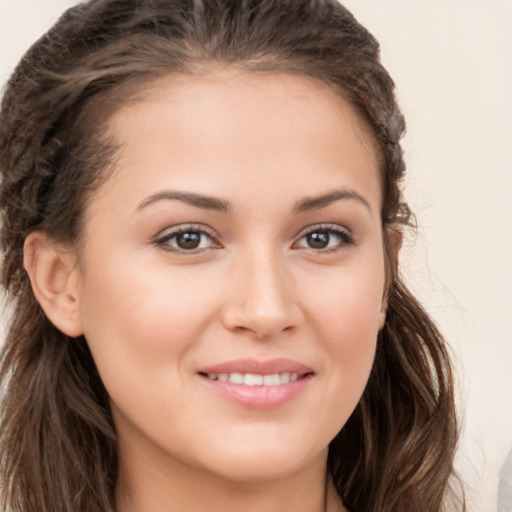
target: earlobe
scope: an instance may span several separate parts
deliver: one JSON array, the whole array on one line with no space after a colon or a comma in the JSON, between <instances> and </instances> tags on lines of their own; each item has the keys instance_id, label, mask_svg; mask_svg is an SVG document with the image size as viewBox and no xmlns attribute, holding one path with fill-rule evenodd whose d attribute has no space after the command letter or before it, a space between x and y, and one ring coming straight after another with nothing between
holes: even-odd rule
<instances>
[{"instance_id":1,"label":"earlobe","mask_svg":"<svg viewBox=\"0 0 512 512\"><path fill-rule=\"evenodd\" d=\"M385 290L382 302L379 323L379 332L384 327L385 323L388 306L389 293L394 281L397 277L398 271L399 254L403 243L403 235L402 231L399 227L391 225L385 228L385 247L386 269Z\"/></svg>"},{"instance_id":2,"label":"earlobe","mask_svg":"<svg viewBox=\"0 0 512 512\"><path fill-rule=\"evenodd\" d=\"M383 303L379 318L379 323L378 330L381 331L384 327L386 319L387 309L387 299L386 297Z\"/></svg>"},{"instance_id":3,"label":"earlobe","mask_svg":"<svg viewBox=\"0 0 512 512\"><path fill-rule=\"evenodd\" d=\"M403 233L401 229L395 226L391 226L387 228L387 234L389 242L390 250L390 256L392 257L392 261L394 265L395 273L397 272L400 251L402 247L403 243Z\"/></svg>"},{"instance_id":4,"label":"earlobe","mask_svg":"<svg viewBox=\"0 0 512 512\"><path fill-rule=\"evenodd\" d=\"M33 292L40 305L49 319L57 328L70 337L80 336L83 332L79 306L78 266L76 264L76 256L74 252L64 250L56 244L44 232L33 232L27 238L24 245L24 266L29 276Z\"/></svg>"}]
</instances>

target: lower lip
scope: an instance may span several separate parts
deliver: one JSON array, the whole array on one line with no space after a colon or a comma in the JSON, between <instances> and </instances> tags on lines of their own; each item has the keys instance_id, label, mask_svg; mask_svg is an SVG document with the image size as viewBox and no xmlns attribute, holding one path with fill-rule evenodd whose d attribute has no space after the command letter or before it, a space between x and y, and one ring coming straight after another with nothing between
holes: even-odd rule
<instances>
[{"instance_id":1,"label":"lower lip","mask_svg":"<svg viewBox=\"0 0 512 512\"><path fill-rule=\"evenodd\" d=\"M250 386L242 384L236 384L223 381L213 380L201 375L200 377L210 389L228 400L240 405L251 408L262 409L267 409L276 408L290 402L306 389L312 378L312 375L307 375L291 383L269 386Z\"/></svg>"}]
</instances>

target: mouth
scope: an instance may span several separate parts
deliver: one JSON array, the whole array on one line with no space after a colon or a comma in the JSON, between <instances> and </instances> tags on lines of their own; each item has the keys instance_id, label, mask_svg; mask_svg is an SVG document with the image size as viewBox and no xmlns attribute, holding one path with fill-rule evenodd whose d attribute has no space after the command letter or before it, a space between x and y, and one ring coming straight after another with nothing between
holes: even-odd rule
<instances>
[{"instance_id":1,"label":"mouth","mask_svg":"<svg viewBox=\"0 0 512 512\"><path fill-rule=\"evenodd\" d=\"M287 372L268 374L246 373L235 372L229 373L210 373L198 372L201 376L213 381L228 382L234 384L249 386L277 386L287 384L307 377L313 374L313 372L300 373L296 372Z\"/></svg>"},{"instance_id":2,"label":"mouth","mask_svg":"<svg viewBox=\"0 0 512 512\"><path fill-rule=\"evenodd\" d=\"M253 359L240 359L222 363L202 369L197 373L210 390L229 401L245 408L264 409L270 409L282 406L293 401L303 394L311 385L315 373L312 368L292 360L286 359L276 359L264 361Z\"/></svg>"},{"instance_id":3,"label":"mouth","mask_svg":"<svg viewBox=\"0 0 512 512\"><path fill-rule=\"evenodd\" d=\"M228 361L201 369L198 373L203 377L212 381L217 381L248 386L277 386L292 383L314 374L313 369L299 362L289 359L279 358L263 361L251 358Z\"/></svg>"}]
</instances>

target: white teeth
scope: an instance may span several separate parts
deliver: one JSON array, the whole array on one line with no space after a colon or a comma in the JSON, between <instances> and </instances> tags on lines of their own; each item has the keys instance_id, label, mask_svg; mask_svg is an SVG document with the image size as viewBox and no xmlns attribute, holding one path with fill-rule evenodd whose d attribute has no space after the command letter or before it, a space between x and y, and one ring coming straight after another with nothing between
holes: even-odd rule
<instances>
[{"instance_id":1,"label":"white teeth","mask_svg":"<svg viewBox=\"0 0 512 512\"><path fill-rule=\"evenodd\" d=\"M276 385L280 384L280 378L279 374L270 374L272 375L267 375L263 376L263 384L268 386L269 385Z\"/></svg>"},{"instance_id":2,"label":"white teeth","mask_svg":"<svg viewBox=\"0 0 512 512\"><path fill-rule=\"evenodd\" d=\"M283 372L284 373L279 373L267 375L254 374L248 373L244 374L240 373L222 373L218 374L212 373L208 373L207 375L209 379L238 384L243 384L249 386L273 386L281 384L286 384L298 380L299 376L297 373Z\"/></svg>"},{"instance_id":3,"label":"white teeth","mask_svg":"<svg viewBox=\"0 0 512 512\"><path fill-rule=\"evenodd\" d=\"M244 381L244 375L241 373L230 373L229 376L228 381L235 384L242 384Z\"/></svg>"},{"instance_id":4,"label":"white teeth","mask_svg":"<svg viewBox=\"0 0 512 512\"><path fill-rule=\"evenodd\" d=\"M252 386L259 385L263 385L264 381L264 377L262 375L250 374L245 374L244 376L243 383L246 385Z\"/></svg>"}]
</instances>

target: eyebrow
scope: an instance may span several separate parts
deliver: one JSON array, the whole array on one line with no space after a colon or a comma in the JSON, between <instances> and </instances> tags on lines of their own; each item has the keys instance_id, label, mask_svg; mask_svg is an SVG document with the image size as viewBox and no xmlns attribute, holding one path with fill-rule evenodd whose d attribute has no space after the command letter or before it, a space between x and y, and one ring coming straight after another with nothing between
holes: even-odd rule
<instances>
[{"instance_id":1,"label":"eyebrow","mask_svg":"<svg viewBox=\"0 0 512 512\"><path fill-rule=\"evenodd\" d=\"M334 202L341 200L354 200L362 204L371 212L371 207L368 201L362 196L353 190L347 189L341 189L339 190L334 190L322 195L312 197L308 197L298 202L293 209L294 213L300 213L312 210L324 208Z\"/></svg>"},{"instance_id":2,"label":"eyebrow","mask_svg":"<svg viewBox=\"0 0 512 512\"><path fill-rule=\"evenodd\" d=\"M154 194L146 198L137 206L136 211L140 211L150 205L163 200L178 200L199 208L227 213L231 210L231 206L229 202L224 200L209 196L189 192L169 191L163 191ZM355 191L348 189L340 189L331 191L322 195L311 197L307 197L294 205L293 212L297 214L312 210L323 208L339 200L355 200L361 203L371 212L371 207L367 200Z\"/></svg>"},{"instance_id":3,"label":"eyebrow","mask_svg":"<svg viewBox=\"0 0 512 512\"><path fill-rule=\"evenodd\" d=\"M223 212L228 212L230 209L230 204L226 201L212 197L188 192L168 191L163 191L152 195L143 200L137 207L137 211L141 210L154 203L164 200L178 200L199 208Z\"/></svg>"}]
</instances>

